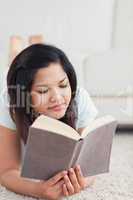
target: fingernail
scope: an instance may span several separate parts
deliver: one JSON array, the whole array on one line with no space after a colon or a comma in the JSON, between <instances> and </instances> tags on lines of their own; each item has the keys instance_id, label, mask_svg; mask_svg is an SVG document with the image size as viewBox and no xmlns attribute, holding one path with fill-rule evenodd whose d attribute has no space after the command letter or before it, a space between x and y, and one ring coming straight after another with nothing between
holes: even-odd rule
<instances>
[{"instance_id":1,"label":"fingernail","mask_svg":"<svg viewBox=\"0 0 133 200\"><path fill-rule=\"evenodd\" d=\"M63 177L66 179L69 177L66 175Z\"/></svg>"},{"instance_id":2,"label":"fingernail","mask_svg":"<svg viewBox=\"0 0 133 200\"><path fill-rule=\"evenodd\" d=\"M65 176L68 172L67 171L63 171L63 173Z\"/></svg>"},{"instance_id":3,"label":"fingernail","mask_svg":"<svg viewBox=\"0 0 133 200\"><path fill-rule=\"evenodd\" d=\"M70 173L73 173L73 169L71 167L69 170Z\"/></svg>"},{"instance_id":4,"label":"fingernail","mask_svg":"<svg viewBox=\"0 0 133 200\"><path fill-rule=\"evenodd\" d=\"M80 165L77 165L77 169L80 170Z\"/></svg>"}]
</instances>

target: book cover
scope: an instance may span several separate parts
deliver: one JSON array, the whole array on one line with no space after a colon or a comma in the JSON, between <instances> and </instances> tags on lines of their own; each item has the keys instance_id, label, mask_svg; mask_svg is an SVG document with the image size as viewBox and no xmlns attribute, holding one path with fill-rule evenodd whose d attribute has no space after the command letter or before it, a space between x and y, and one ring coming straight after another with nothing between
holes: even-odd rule
<instances>
[{"instance_id":1,"label":"book cover","mask_svg":"<svg viewBox=\"0 0 133 200\"><path fill-rule=\"evenodd\" d=\"M77 164L80 164L82 171L84 176L89 176L107 172L109 171L109 167L111 150L113 138L117 124L117 122L114 118L106 116L96 120L87 126L83 132L83 135L79 135L78 132L71 127L62 122L58 120L47 117L43 115L38 117L30 128L23 162L22 165L21 176L35 179L46 180L53 176L57 173L63 170L67 170Z\"/></svg>"}]
</instances>

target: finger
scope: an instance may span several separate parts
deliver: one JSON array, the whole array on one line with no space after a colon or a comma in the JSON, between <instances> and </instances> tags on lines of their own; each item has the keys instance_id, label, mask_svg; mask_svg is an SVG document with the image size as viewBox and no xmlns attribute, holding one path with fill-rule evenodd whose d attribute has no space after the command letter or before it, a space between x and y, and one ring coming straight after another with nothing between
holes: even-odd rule
<instances>
[{"instance_id":1,"label":"finger","mask_svg":"<svg viewBox=\"0 0 133 200\"><path fill-rule=\"evenodd\" d=\"M81 189L79 184L74 170L72 169L74 168L70 168L69 171L69 178L74 188L74 190L76 193L80 192L80 188Z\"/></svg>"},{"instance_id":2,"label":"finger","mask_svg":"<svg viewBox=\"0 0 133 200\"><path fill-rule=\"evenodd\" d=\"M54 185L55 184L62 178L67 174L67 171L63 171L61 172L60 172L51 178L49 179L47 183L50 185Z\"/></svg>"},{"instance_id":3,"label":"finger","mask_svg":"<svg viewBox=\"0 0 133 200\"><path fill-rule=\"evenodd\" d=\"M64 185L64 180L62 180L60 181L51 187L54 187L56 191L57 190L62 189L63 183Z\"/></svg>"},{"instance_id":4,"label":"finger","mask_svg":"<svg viewBox=\"0 0 133 200\"><path fill-rule=\"evenodd\" d=\"M78 165L75 167L75 171L77 178L78 182L82 189L83 187L84 189L84 177L81 170L80 165Z\"/></svg>"},{"instance_id":5,"label":"finger","mask_svg":"<svg viewBox=\"0 0 133 200\"><path fill-rule=\"evenodd\" d=\"M63 184L63 192L64 196L68 196L69 194L67 188L65 184Z\"/></svg>"},{"instance_id":6,"label":"finger","mask_svg":"<svg viewBox=\"0 0 133 200\"><path fill-rule=\"evenodd\" d=\"M64 177L64 181L66 185L67 189L69 193L70 194L74 194L74 189L72 184L68 176L66 174Z\"/></svg>"}]
</instances>

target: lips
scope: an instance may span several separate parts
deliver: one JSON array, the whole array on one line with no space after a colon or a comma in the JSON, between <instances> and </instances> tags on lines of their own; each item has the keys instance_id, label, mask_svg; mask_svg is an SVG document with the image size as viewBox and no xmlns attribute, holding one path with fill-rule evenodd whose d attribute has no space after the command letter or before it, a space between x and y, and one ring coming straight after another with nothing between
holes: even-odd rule
<instances>
[{"instance_id":1,"label":"lips","mask_svg":"<svg viewBox=\"0 0 133 200\"><path fill-rule=\"evenodd\" d=\"M49 109L58 110L62 110L60 109L64 108L64 104L60 104L49 108Z\"/></svg>"}]
</instances>

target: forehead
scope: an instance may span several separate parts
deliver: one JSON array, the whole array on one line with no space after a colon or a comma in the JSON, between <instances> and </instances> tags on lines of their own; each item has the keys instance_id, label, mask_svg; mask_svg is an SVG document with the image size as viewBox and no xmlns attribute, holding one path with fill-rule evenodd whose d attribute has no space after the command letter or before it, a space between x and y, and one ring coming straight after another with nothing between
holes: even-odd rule
<instances>
[{"instance_id":1,"label":"forehead","mask_svg":"<svg viewBox=\"0 0 133 200\"><path fill-rule=\"evenodd\" d=\"M48 67L39 69L36 74L34 79L34 83L32 84L45 84L50 85L59 83L59 80L60 82L63 78L67 77L65 78L68 79L66 72L63 70L62 66L58 63L51 63Z\"/></svg>"}]
</instances>

